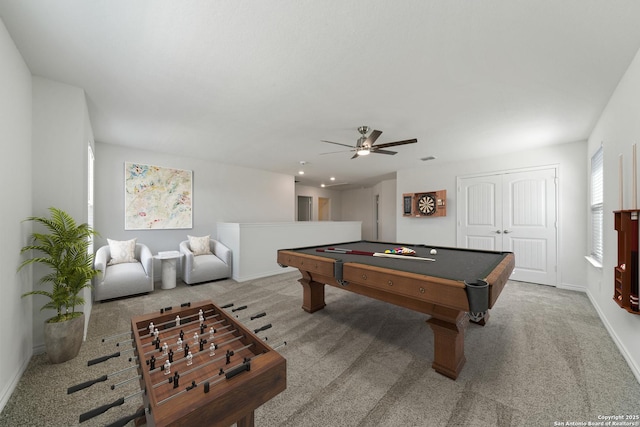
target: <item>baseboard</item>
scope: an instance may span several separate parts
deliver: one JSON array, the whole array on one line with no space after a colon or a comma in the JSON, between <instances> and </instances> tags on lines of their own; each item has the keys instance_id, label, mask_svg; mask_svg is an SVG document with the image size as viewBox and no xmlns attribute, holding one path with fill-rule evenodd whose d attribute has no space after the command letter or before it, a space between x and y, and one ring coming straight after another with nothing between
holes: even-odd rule
<instances>
[{"instance_id":1,"label":"baseboard","mask_svg":"<svg viewBox=\"0 0 640 427\"><path fill-rule=\"evenodd\" d=\"M233 274L232 277L235 281L240 282L244 282L248 281L276 275L288 272L294 271L298 271L298 269L291 267L287 267L283 268L281 267L276 270L267 271L251 275L240 276Z\"/></svg>"},{"instance_id":2,"label":"baseboard","mask_svg":"<svg viewBox=\"0 0 640 427\"><path fill-rule=\"evenodd\" d=\"M603 312L600 308L596 301L592 296L590 291L587 290L587 295L590 301L596 310L607 331L618 348L623 357L629 366L638 383L640 383L640 367L630 354L611 326Z\"/></svg>"},{"instance_id":3,"label":"baseboard","mask_svg":"<svg viewBox=\"0 0 640 427\"><path fill-rule=\"evenodd\" d=\"M585 286L581 285L576 285L563 283L556 286L559 289L575 291L585 293L587 293L587 289Z\"/></svg>"},{"instance_id":4,"label":"baseboard","mask_svg":"<svg viewBox=\"0 0 640 427\"><path fill-rule=\"evenodd\" d=\"M16 388L30 361L33 354L28 354L21 366L19 370L17 370L10 382L0 394L0 413L3 409Z\"/></svg>"}]
</instances>

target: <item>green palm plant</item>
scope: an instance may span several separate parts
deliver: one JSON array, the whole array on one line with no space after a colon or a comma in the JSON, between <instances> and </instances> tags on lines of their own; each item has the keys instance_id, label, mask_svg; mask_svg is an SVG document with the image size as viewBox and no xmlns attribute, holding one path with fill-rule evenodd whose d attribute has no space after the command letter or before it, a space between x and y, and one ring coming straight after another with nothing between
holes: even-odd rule
<instances>
[{"instance_id":1,"label":"green palm plant","mask_svg":"<svg viewBox=\"0 0 640 427\"><path fill-rule=\"evenodd\" d=\"M99 234L86 223L78 224L68 213L50 206L51 217L29 217L24 221L32 221L45 227L49 233L32 232L31 237L32 244L25 246L21 249L21 254L30 251L38 251L39 255L24 260L18 267L18 271L28 265L35 264L41 264L49 267L51 271L38 280L40 285L49 283L53 286L48 290L35 290L21 295L24 297L30 295L40 295L48 297L48 301L41 309L56 309L57 315L47 321L52 322L59 322L71 319L83 313L74 311L76 306L84 304L84 300L79 294L82 289L91 286L91 279L99 272L93 268L93 254L89 253L91 237Z\"/></svg>"}]
</instances>

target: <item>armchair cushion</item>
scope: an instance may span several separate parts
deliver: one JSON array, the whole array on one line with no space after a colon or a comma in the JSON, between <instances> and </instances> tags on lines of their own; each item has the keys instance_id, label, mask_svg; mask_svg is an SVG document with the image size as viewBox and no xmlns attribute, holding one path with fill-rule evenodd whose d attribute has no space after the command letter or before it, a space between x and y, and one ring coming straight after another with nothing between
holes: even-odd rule
<instances>
[{"instance_id":1,"label":"armchair cushion","mask_svg":"<svg viewBox=\"0 0 640 427\"><path fill-rule=\"evenodd\" d=\"M209 239L208 244L209 254L201 255L196 256L190 246L190 240L182 241L179 246L181 253L185 255L183 266L183 281L188 284L194 284L231 277L231 260L232 254L230 249L217 240Z\"/></svg>"},{"instance_id":2,"label":"armchair cushion","mask_svg":"<svg viewBox=\"0 0 640 427\"><path fill-rule=\"evenodd\" d=\"M132 239L127 241L119 241L107 239L109 247L110 253L110 258L108 261L108 265L112 265L122 263L134 263L139 261L135 257L136 239Z\"/></svg>"},{"instance_id":3,"label":"armchair cushion","mask_svg":"<svg viewBox=\"0 0 640 427\"><path fill-rule=\"evenodd\" d=\"M194 256L205 255L212 254L210 246L210 237L209 235L201 237L197 237L188 235L189 247Z\"/></svg>"}]
</instances>

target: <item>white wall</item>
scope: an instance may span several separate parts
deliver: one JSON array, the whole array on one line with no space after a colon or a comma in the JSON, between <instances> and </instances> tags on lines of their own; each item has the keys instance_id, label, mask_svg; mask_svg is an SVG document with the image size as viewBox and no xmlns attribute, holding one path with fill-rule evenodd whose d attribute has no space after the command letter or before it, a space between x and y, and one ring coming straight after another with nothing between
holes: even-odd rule
<instances>
[{"instance_id":1,"label":"white wall","mask_svg":"<svg viewBox=\"0 0 640 427\"><path fill-rule=\"evenodd\" d=\"M559 221L559 286L578 289L584 289L586 278L583 249L588 242L585 235L586 219L584 213L584 207L587 202L586 165L584 161L586 154L586 141L581 141L496 157L462 162L440 164L432 160L426 167L397 171L397 201L396 205L398 242L425 243L444 246L456 246L456 233L457 203L456 178L460 176L531 167L551 165L559 165L559 201L558 205ZM443 190L447 190L447 215L443 217L428 217L424 218L402 217L401 197L403 193Z\"/></svg>"},{"instance_id":2,"label":"white wall","mask_svg":"<svg viewBox=\"0 0 640 427\"><path fill-rule=\"evenodd\" d=\"M318 197L331 198L331 221L360 221L362 225L362 238L368 240L376 239L375 207L375 197L379 196L378 214L380 223L379 228L380 232L377 240L395 242L396 230L396 180L387 180L370 187L339 191L300 185L296 185L296 201L298 195L312 197L312 221L318 221Z\"/></svg>"},{"instance_id":3,"label":"white wall","mask_svg":"<svg viewBox=\"0 0 640 427\"><path fill-rule=\"evenodd\" d=\"M615 231L612 211L620 209L619 202L618 168L619 154L623 154L624 198L624 209L631 209L632 155L632 143L640 144L640 66L640 51L623 77L589 138L585 162L590 165L590 158L600 145L603 144L604 166L604 255L602 268L596 268L587 263L588 293L621 351L631 366L638 381L640 381L640 315L633 315L618 307L613 300L614 278L614 268L617 262L617 232ZM590 222L584 228L584 234L590 234ZM588 246L585 250L585 255L589 253ZM588 171L585 180L589 180ZM586 210L588 216L589 209L587 205Z\"/></svg>"},{"instance_id":4,"label":"white wall","mask_svg":"<svg viewBox=\"0 0 640 427\"><path fill-rule=\"evenodd\" d=\"M375 218L374 216L375 208L374 187L355 189L342 191L341 196L341 220L346 221L362 221L362 238L366 240L373 240L375 237Z\"/></svg>"},{"instance_id":5,"label":"white wall","mask_svg":"<svg viewBox=\"0 0 640 427\"><path fill-rule=\"evenodd\" d=\"M335 221L341 221L341 192L327 188L323 188L313 187L296 184L295 187L295 215L294 219L297 220L298 215L297 208L298 208L297 201L298 196L312 197L312 221L318 221L318 198L326 198L330 199L330 220Z\"/></svg>"},{"instance_id":6,"label":"white wall","mask_svg":"<svg viewBox=\"0 0 640 427\"><path fill-rule=\"evenodd\" d=\"M5 28L4 23L0 20L0 91L0 160L0 173L3 183L3 209L0 209L0 233L2 240L0 247L0 282L2 286L3 303L0 312L0 342L7 343L2 350L2 369L0 369L0 410L4 407L28 363L32 354L32 298L21 298L21 294L32 290L32 276L31 269L27 268L20 273L16 273L17 268L23 259L18 252L26 243L31 230L30 224L20 222L32 213L31 191L32 181L31 174L32 170L31 161L32 84L30 72Z\"/></svg>"},{"instance_id":7,"label":"white wall","mask_svg":"<svg viewBox=\"0 0 640 427\"><path fill-rule=\"evenodd\" d=\"M386 180L379 183L373 187L374 209L375 207L375 197L378 196L378 233L377 240L385 242L399 242L396 238L396 223L397 205L396 190L397 182L394 178L393 180ZM372 230L375 237L375 215Z\"/></svg>"},{"instance_id":8,"label":"white wall","mask_svg":"<svg viewBox=\"0 0 640 427\"><path fill-rule=\"evenodd\" d=\"M218 230L219 240L232 250L233 279L240 282L282 273L286 271L276 263L278 250L360 240L361 236L361 224L357 221L352 222L340 221L297 221L295 222L246 223L218 223Z\"/></svg>"},{"instance_id":9,"label":"white wall","mask_svg":"<svg viewBox=\"0 0 640 427\"><path fill-rule=\"evenodd\" d=\"M293 176L228 165L197 158L184 157L149 151L133 149L97 141L96 145L95 180L95 227L102 236L96 240L96 249L106 243L106 238L121 240L134 238L150 247L154 254L162 250L177 250L180 242L186 239L187 234L199 236L209 235L217 238L217 222L285 222L294 220L294 180ZM180 230L124 230L124 165L125 161L189 170L193 170L193 228Z\"/></svg>"},{"instance_id":10,"label":"white wall","mask_svg":"<svg viewBox=\"0 0 640 427\"><path fill-rule=\"evenodd\" d=\"M49 207L54 206L67 212L79 223L87 222L87 184L88 180L87 155L88 146L93 140L84 91L83 89L39 77L33 77L33 186L32 190L33 204L33 216L50 216ZM43 297L35 296L33 300L34 331L33 344L36 351L44 350L43 324L46 319L56 314L51 310L39 310L47 300ZM85 297L87 304L83 307L76 308L85 312L87 324L91 309L91 299ZM39 266L34 266L34 282L47 272Z\"/></svg>"}]
</instances>

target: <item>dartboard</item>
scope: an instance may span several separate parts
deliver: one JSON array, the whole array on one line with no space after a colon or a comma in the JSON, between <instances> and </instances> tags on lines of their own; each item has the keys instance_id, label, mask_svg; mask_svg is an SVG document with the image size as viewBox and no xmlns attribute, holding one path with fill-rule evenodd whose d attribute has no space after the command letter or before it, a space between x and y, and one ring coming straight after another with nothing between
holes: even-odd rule
<instances>
[{"instance_id":1,"label":"dartboard","mask_svg":"<svg viewBox=\"0 0 640 427\"><path fill-rule=\"evenodd\" d=\"M418 211L423 215L431 215L435 213L436 209L436 204L435 197L431 194L423 194L418 198L417 205Z\"/></svg>"}]
</instances>

